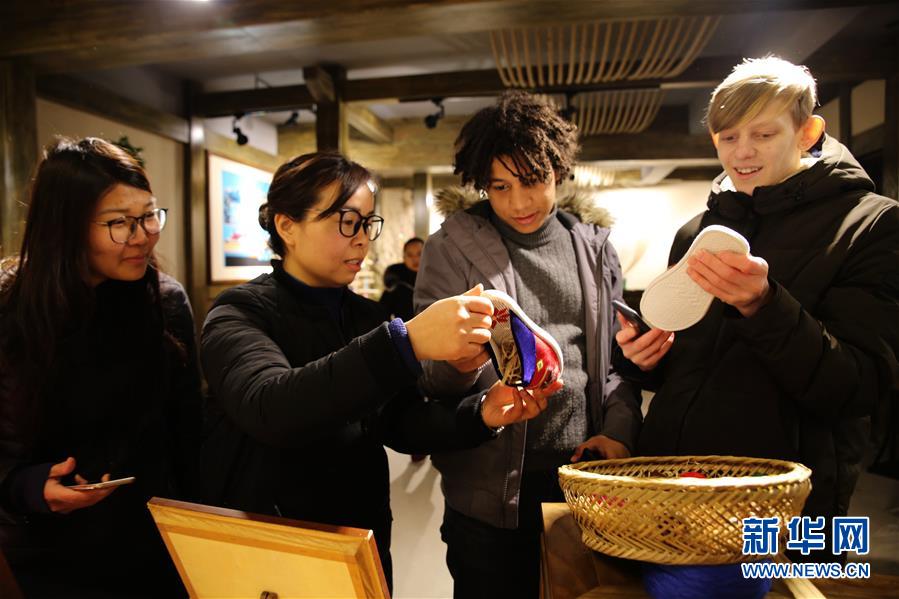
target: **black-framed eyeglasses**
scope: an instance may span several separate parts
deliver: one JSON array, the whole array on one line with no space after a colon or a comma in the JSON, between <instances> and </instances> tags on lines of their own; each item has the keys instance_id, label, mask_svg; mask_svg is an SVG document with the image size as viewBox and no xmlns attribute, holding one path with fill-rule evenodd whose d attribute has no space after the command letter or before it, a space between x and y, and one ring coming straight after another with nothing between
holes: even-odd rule
<instances>
[{"instance_id":1,"label":"black-framed eyeglasses","mask_svg":"<svg viewBox=\"0 0 899 599\"><path fill-rule=\"evenodd\" d=\"M337 211L339 215L339 230L342 235L348 238L352 238L356 236L361 228L366 234L369 240L373 241L377 239L382 231L384 220L381 216L374 214L363 217L359 211L351 208L344 208Z\"/></svg>"},{"instance_id":2,"label":"black-framed eyeglasses","mask_svg":"<svg viewBox=\"0 0 899 599\"><path fill-rule=\"evenodd\" d=\"M115 243L122 244L128 243L135 236L138 224L148 236L159 234L163 229L166 223L167 208L157 208L147 212L139 217L129 216L124 216L102 222L95 221L96 224L108 227L111 240Z\"/></svg>"}]
</instances>

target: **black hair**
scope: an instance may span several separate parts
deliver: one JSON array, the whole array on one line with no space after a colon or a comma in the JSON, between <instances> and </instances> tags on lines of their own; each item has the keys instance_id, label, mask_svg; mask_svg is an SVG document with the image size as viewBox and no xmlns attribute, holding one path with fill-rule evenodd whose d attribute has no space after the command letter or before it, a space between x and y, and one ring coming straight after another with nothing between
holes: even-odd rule
<instances>
[{"instance_id":1,"label":"black hair","mask_svg":"<svg viewBox=\"0 0 899 599\"><path fill-rule=\"evenodd\" d=\"M121 147L101 139L88 137L80 140L61 138L45 149L32 183L25 229L19 254L6 259L0 265L0 367L13 374L22 393L15 396L30 409L35 408L53 369L63 339L93 316L95 305L95 290L91 287L88 257L90 221L99 201L116 185L124 185L152 193L146 173L136 159ZM153 313L163 328L164 320L155 255L151 257L144 279L143 307ZM167 340L179 346L175 338L164 331Z\"/></svg>"},{"instance_id":2,"label":"black hair","mask_svg":"<svg viewBox=\"0 0 899 599\"><path fill-rule=\"evenodd\" d=\"M424 242L421 238L417 237L414 237L409 239L404 243L403 247L403 251L405 254L406 249L411 245L417 243L419 243L423 244Z\"/></svg>"},{"instance_id":3,"label":"black hair","mask_svg":"<svg viewBox=\"0 0 899 599\"><path fill-rule=\"evenodd\" d=\"M564 181L570 173L579 148L576 126L563 118L554 107L533 95L518 91L505 92L495 105L480 110L464 125L455 143L455 173L461 175L463 186L472 183L478 190L486 190L490 183L492 161L497 158L525 185L549 181L551 173L555 173L557 183Z\"/></svg>"},{"instance_id":4,"label":"black hair","mask_svg":"<svg viewBox=\"0 0 899 599\"><path fill-rule=\"evenodd\" d=\"M267 202L261 205L259 211L259 225L270 234L269 245L274 252L283 257L285 249L284 243L277 231L274 220L275 214L283 214L297 221L303 220L308 212L320 199L321 192L334 183L338 182L338 192L332 204L317 216L320 221L339 211L360 186L372 181L372 174L366 169L335 151L324 151L304 154L296 157L279 167L274 176L267 195Z\"/></svg>"}]
</instances>

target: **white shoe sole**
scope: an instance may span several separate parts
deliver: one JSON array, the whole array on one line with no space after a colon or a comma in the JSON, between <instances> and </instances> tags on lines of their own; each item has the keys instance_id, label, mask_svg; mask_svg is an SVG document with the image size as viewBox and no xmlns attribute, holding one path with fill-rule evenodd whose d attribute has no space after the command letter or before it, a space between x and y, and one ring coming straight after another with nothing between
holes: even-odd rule
<instances>
[{"instance_id":1,"label":"white shoe sole","mask_svg":"<svg viewBox=\"0 0 899 599\"><path fill-rule=\"evenodd\" d=\"M745 255L749 253L749 243L742 235L726 227L712 224L701 231L678 263L654 279L647 287L641 299L640 308L642 317L653 327L668 331L680 331L694 325L704 317L714 297L691 279L687 273L688 259L699 250L705 250L713 254L724 251L729 251Z\"/></svg>"},{"instance_id":2,"label":"white shoe sole","mask_svg":"<svg viewBox=\"0 0 899 599\"><path fill-rule=\"evenodd\" d=\"M563 370L563 359L561 350L556 340L527 316L514 299L502 291L494 289L483 290L482 295L490 300L494 307L495 313L504 308L517 315L528 327L532 331L551 347L557 356L559 364L559 378L561 378ZM503 354L501 346L508 341L513 341L510 323L496 323L492 331L490 344L498 361ZM506 364L500 364L500 369L505 369Z\"/></svg>"}]
</instances>

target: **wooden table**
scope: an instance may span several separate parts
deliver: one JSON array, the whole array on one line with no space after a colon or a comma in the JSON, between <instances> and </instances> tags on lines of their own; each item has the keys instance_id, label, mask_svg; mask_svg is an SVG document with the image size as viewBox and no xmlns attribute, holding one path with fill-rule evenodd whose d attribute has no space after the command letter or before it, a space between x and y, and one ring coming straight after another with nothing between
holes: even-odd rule
<instances>
[{"instance_id":1,"label":"wooden table","mask_svg":"<svg viewBox=\"0 0 899 599\"><path fill-rule=\"evenodd\" d=\"M644 590L638 563L602 555L587 548L581 540L581 532L566 503L543 503L543 532L541 562L542 575L541 594L543 599L650 599ZM845 580L815 579L813 585L807 580L775 581L766 599L810 599L814 597L826 597L830 599L874 599L899 598L899 576L872 574L871 578L862 580Z\"/></svg>"}]
</instances>

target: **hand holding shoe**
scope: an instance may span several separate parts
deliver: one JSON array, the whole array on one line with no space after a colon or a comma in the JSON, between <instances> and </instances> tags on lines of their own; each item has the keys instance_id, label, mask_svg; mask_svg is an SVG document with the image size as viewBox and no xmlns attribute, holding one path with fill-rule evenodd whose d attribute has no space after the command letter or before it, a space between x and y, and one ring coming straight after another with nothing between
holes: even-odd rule
<instances>
[{"instance_id":1,"label":"hand holding shoe","mask_svg":"<svg viewBox=\"0 0 899 599\"><path fill-rule=\"evenodd\" d=\"M687 273L700 287L722 301L735 307L745 317L750 317L770 299L771 288L768 282L768 264L764 259L748 254L743 255L732 252L711 253L704 250L689 258Z\"/></svg>"},{"instance_id":2,"label":"hand holding shoe","mask_svg":"<svg viewBox=\"0 0 899 599\"><path fill-rule=\"evenodd\" d=\"M490 357L486 349L482 349L478 354L471 358L465 358L458 360L450 360L447 362L460 373L465 374L476 371L490 361Z\"/></svg>"},{"instance_id":3,"label":"hand holding shoe","mask_svg":"<svg viewBox=\"0 0 899 599\"><path fill-rule=\"evenodd\" d=\"M493 305L490 300L481 296L484 287L479 284L464 294L437 301L405 324L411 345L418 360L453 360L460 361L471 360L484 351L483 345L490 340L492 323Z\"/></svg>"},{"instance_id":4,"label":"hand holding shoe","mask_svg":"<svg viewBox=\"0 0 899 599\"><path fill-rule=\"evenodd\" d=\"M481 407L481 416L486 426L493 428L497 428L533 418L545 410L548 404L547 398L563 388L562 379L558 379L543 389L529 390L508 386L499 381L494 384L488 392Z\"/></svg>"}]
</instances>

